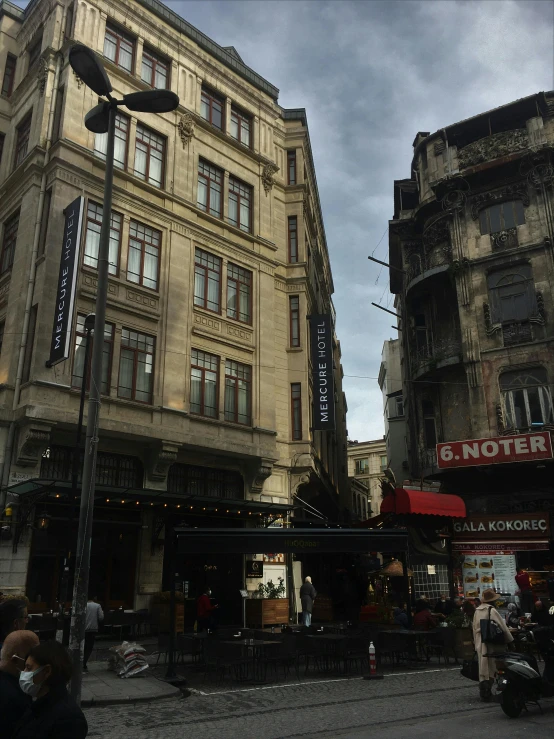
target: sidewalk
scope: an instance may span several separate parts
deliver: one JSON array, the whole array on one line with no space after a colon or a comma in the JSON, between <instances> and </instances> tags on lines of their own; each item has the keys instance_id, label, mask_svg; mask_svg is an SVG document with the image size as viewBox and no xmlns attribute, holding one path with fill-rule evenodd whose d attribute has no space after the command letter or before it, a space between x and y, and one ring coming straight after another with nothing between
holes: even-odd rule
<instances>
[{"instance_id":1,"label":"sidewalk","mask_svg":"<svg viewBox=\"0 0 554 739\"><path fill-rule=\"evenodd\" d=\"M136 677L122 679L114 672L107 669L107 664L105 661L89 662L89 672L83 674L82 693L82 706L102 706L130 702L157 700L176 697L182 694L179 688L169 683L154 677L148 670Z\"/></svg>"}]
</instances>

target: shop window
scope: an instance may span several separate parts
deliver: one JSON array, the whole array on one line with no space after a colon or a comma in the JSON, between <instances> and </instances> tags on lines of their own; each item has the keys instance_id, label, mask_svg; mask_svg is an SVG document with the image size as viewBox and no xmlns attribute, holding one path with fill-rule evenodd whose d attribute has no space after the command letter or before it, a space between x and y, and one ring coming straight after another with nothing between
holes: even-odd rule
<instances>
[{"instance_id":1,"label":"shop window","mask_svg":"<svg viewBox=\"0 0 554 739\"><path fill-rule=\"evenodd\" d=\"M97 456L95 480L96 484L124 488L143 488L143 467L139 458L132 456L114 454L98 451ZM71 481L72 469L73 448L53 446L47 449L43 455L41 463L40 477L44 479L66 481ZM81 450L78 468L79 483L81 480L84 452Z\"/></svg>"},{"instance_id":2,"label":"shop window","mask_svg":"<svg viewBox=\"0 0 554 739\"><path fill-rule=\"evenodd\" d=\"M181 464L177 463L172 465L169 470L167 488L169 493L188 495L194 495L217 498L232 499L244 499L244 485L242 477L239 472Z\"/></svg>"},{"instance_id":3,"label":"shop window","mask_svg":"<svg viewBox=\"0 0 554 739\"><path fill-rule=\"evenodd\" d=\"M437 434L434 403L425 399L422 404L424 435L425 447L429 450L435 450L437 442Z\"/></svg>"},{"instance_id":4,"label":"shop window","mask_svg":"<svg viewBox=\"0 0 554 739\"><path fill-rule=\"evenodd\" d=\"M500 377L500 383L504 412L504 424L507 429L511 429L521 432L541 428L545 424L554 424L554 414L551 388L548 386L547 375L545 368L536 368L503 373Z\"/></svg>"},{"instance_id":5,"label":"shop window","mask_svg":"<svg viewBox=\"0 0 554 739\"><path fill-rule=\"evenodd\" d=\"M365 475L369 474L369 461L366 457L365 459L356 459L355 464L356 475Z\"/></svg>"},{"instance_id":6,"label":"shop window","mask_svg":"<svg viewBox=\"0 0 554 739\"><path fill-rule=\"evenodd\" d=\"M85 315L80 314L77 316L73 365L72 380L72 387L81 389L83 380L86 346ZM101 393L108 395L110 390L110 381L113 353L113 346L115 327L113 323L105 322L102 368ZM92 356L93 338L91 337L89 353L86 371L87 375L86 389L89 390L90 386L90 372Z\"/></svg>"}]
</instances>

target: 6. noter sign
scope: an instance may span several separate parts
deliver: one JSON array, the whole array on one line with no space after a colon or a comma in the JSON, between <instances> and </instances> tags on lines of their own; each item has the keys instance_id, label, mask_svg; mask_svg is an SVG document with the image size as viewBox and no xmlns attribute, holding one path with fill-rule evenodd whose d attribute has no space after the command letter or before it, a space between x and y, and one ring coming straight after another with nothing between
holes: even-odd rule
<instances>
[{"instance_id":1,"label":"6. noter sign","mask_svg":"<svg viewBox=\"0 0 554 739\"><path fill-rule=\"evenodd\" d=\"M437 444L437 468L449 468L508 463L549 459L553 457L551 438L549 432L538 432L534 433L474 440L457 441Z\"/></svg>"}]
</instances>

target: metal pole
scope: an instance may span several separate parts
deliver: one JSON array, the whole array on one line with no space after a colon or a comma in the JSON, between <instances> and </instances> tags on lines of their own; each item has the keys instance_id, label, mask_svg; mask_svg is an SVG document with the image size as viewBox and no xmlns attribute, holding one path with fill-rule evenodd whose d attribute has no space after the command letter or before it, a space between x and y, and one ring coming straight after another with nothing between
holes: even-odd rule
<instances>
[{"instance_id":1,"label":"metal pole","mask_svg":"<svg viewBox=\"0 0 554 739\"><path fill-rule=\"evenodd\" d=\"M84 643L89 576L95 485L95 473L97 453L103 350L103 343L108 285L109 243L113 188L115 125L117 109L115 104L110 102L102 224L101 229L98 259L98 279L95 312L95 330L98 340L93 344L91 378L90 386L79 520L71 626L69 647L71 651L74 671L71 683L71 695L80 705L82 678L82 660Z\"/></svg>"},{"instance_id":2,"label":"metal pole","mask_svg":"<svg viewBox=\"0 0 554 739\"><path fill-rule=\"evenodd\" d=\"M176 558L175 535L174 529L169 515L166 524L166 540L169 545L170 575L171 575L170 586L170 604L169 627L168 654L168 664L165 679L175 679L178 677L175 669L175 641L176 619L176 596L175 581L176 575L175 571L176 567Z\"/></svg>"}]
</instances>

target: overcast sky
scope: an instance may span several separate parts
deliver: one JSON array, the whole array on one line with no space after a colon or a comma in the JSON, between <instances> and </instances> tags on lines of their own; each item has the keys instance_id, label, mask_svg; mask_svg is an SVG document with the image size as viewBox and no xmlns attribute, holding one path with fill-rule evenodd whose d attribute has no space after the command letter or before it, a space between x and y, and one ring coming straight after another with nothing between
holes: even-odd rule
<instances>
[{"instance_id":1,"label":"overcast sky","mask_svg":"<svg viewBox=\"0 0 554 739\"><path fill-rule=\"evenodd\" d=\"M393 317L371 306L372 301L392 308L387 271L366 260L369 253L387 262L388 244L387 224L393 213L393 180L409 177L413 141L417 131L432 131L532 93L554 89L554 4L549 0L469 0L412 0L172 0L165 4L222 46L234 45L246 64L279 88L281 106L306 108L334 280L337 329L341 343L348 407L348 427L350 439L375 439L383 435L382 397L377 382L383 341L396 336Z\"/></svg>"}]
</instances>

